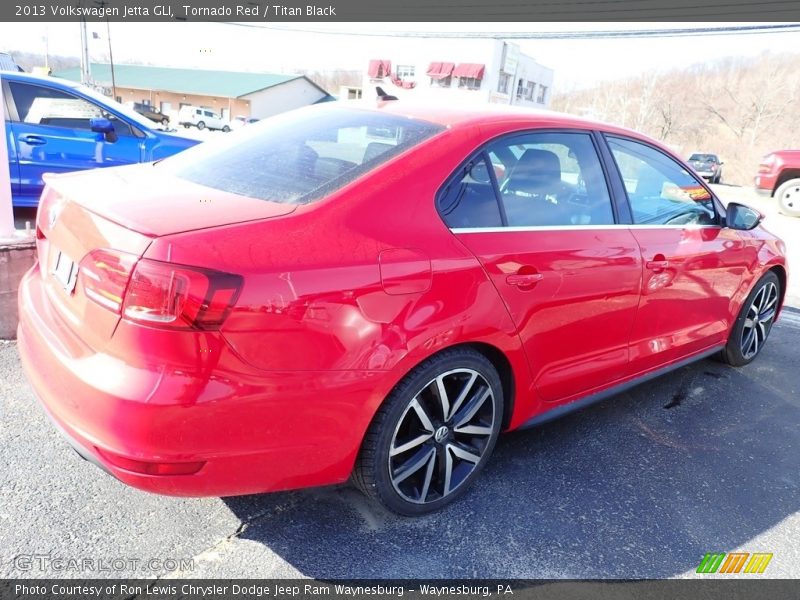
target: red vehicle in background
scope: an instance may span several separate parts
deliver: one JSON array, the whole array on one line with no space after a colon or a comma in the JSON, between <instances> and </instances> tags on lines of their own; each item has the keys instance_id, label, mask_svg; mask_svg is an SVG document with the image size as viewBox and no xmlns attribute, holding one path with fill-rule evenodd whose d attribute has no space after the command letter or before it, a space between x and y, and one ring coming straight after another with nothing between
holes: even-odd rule
<instances>
[{"instance_id":1,"label":"red vehicle in background","mask_svg":"<svg viewBox=\"0 0 800 600\"><path fill-rule=\"evenodd\" d=\"M781 150L767 154L762 160L758 167L758 172L753 181L757 192L775 197L778 203L778 207L781 213L793 217L800 217L800 150Z\"/></svg>"},{"instance_id":2,"label":"red vehicle in background","mask_svg":"<svg viewBox=\"0 0 800 600\"><path fill-rule=\"evenodd\" d=\"M550 112L416 107L394 101L371 104L328 103L276 116L157 163L51 177L43 194L37 220L38 263L20 284L18 346L27 376L47 412L80 453L130 485L157 493L189 496L246 494L352 481L372 499L400 514L417 515L441 508L464 493L488 461L500 432L535 425L712 354L737 367L757 358L782 307L786 276L783 243L759 226L761 214L736 202L724 207L702 179L660 144L632 131Z\"/></svg>"}]
</instances>

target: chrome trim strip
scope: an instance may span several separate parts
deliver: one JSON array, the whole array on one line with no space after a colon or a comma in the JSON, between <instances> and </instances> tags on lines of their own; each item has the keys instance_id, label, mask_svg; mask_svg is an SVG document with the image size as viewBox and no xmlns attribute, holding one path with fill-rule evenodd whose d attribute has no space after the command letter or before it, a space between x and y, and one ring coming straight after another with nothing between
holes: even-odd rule
<instances>
[{"instance_id":1,"label":"chrome trim strip","mask_svg":"<svg viewBox=\"0 0 800 600\"><path fill-rule=\"evenodd\" d=\"M450 230L453 234L470 233L489 233L539 231L606 230L629 229L640 229L644 230L659 229L687 229L691 230L708 229L716 228L721 229L722 225L681 225L612 224L608 225L573 225L551 226L526 226L502 227L458 228L451 228Z\"/></svg>"}]
</instances>

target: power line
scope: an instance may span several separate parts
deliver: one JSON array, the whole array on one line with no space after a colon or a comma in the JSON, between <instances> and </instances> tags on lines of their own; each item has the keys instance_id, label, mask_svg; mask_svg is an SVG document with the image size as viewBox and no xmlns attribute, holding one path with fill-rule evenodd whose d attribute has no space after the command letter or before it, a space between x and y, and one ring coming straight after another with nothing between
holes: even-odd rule
<instances>
[{"instance_id":1,"label":"power line","mask_svg":"<svg viewBox=\"0 0 800 600\"><path fill-rule=\"evenodd\" d=\"M736 26L622 30L543 32L444 32L395 31L375 32L318 29L288 26L262 25L236 22L224 22L225 25L240 27L297 33L307 33L323 35L339 35L369 37L445 38L456 39L481 39L490 38L552 40L575 39L622 39L680 37L723 35L742 35L800 32L800 23L787 23L772 25L750 25Z\"/></svg>"}]
</instances>

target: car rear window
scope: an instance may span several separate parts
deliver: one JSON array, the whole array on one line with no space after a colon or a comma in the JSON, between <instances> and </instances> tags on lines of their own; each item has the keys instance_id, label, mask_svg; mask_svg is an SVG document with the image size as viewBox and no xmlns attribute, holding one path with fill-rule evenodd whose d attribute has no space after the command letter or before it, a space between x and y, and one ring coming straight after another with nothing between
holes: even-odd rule
<instances>
[{"instance_id":1,"label":"car rear window","mask_svg":"<svg viewBox=\"0 0 800 600\"><path fill-rule=\"evenodd\" d=\"M155 167L169 170L176 176L209 187L254 198L292 204L310 203L333 192L389 159L443 130L443 126L424 121L372 111L338 107L329 105L304 108L266 119L232 134L227 134L223 140L201 144L161 162Z\"/></svg>"}]
</instances>

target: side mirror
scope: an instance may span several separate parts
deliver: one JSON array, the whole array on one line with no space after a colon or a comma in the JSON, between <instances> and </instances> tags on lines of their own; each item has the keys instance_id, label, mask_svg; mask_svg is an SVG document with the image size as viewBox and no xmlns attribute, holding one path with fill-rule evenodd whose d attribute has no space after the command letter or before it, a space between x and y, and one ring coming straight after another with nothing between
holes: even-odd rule
<instances>
[{"instance_id":1,"label":"side mirror","mask_svg":"<svg viewBox=\"0 0 800 600\"><path fill-rule=\"evenodd\" d=\"M114 126L110 119L103 117L90 119L90 127L93 132L102 133L106 141L113 143L118 139Z\"/></svg>"},{"instance_id":2,"label":"side mirror","mask_svg":"<svg viewBox=\"0 0 800 600\"><path fill-rule=\"evenodd\" d=\"M732 229L739 230L750 230L754 228L761 222L764 217L761 213L750 207L736 203L729 203L726 209L726 226Z\"/></svg>"}]
</instances>

